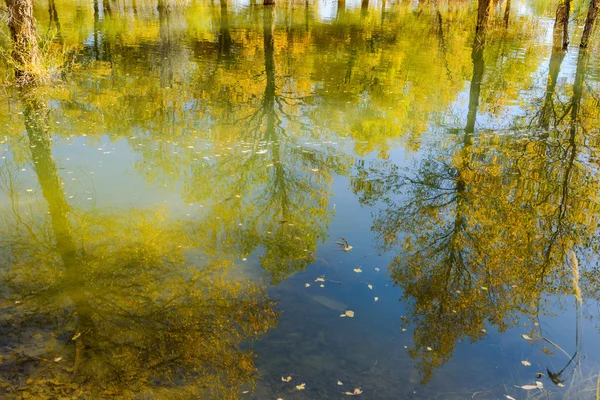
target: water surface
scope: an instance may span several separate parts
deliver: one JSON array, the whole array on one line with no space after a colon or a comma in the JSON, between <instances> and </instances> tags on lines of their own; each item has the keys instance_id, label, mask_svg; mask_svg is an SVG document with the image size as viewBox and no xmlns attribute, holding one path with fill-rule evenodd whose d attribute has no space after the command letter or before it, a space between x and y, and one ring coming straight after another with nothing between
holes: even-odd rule
<instances>
[{"instance_id":1,"label":"water surface","mask_svg":"<svg viewBox=\"0 0 600 400\"><path fill-rule=\"evenodd\" d=\"M553 4L538 0L511 3L507 23L504 3L495 4L485 40L475 38L476 2L292 2L269 7L247 2L52 0L36 2L36 15L48 58L68 60L50 84L20 89L6 83L1 93L0 241L1 257L0 384L5 398L173 398L324 399L345 398L357 388L364 399L403 399L594 398L600 365L598 237L600 183L598 178L600 71L597 38L586 53L573 46L565 53L552 51ZM572 43L578 44L586 3L576 1L571 29ZM1 69L8 82L12 73L6 61ZM3 30L1 48L9 50L9 38Z\"/></svg>"}]
</instances>

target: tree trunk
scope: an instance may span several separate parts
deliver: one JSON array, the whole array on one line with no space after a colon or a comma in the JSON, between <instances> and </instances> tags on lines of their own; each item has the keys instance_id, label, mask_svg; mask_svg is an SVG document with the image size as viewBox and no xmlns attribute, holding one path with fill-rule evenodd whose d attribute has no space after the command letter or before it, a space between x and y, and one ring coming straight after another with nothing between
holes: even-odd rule
<instances>
[{"instance_id":1,"label":"tree trunk","mask_svg":"<svg viewBox=\"0 0 600 400\"><path fill-rule=\"evenodd\" d=\"M275 95L276 89L274 51L274 18L272 9L266 9L263 14L263 36L265 63L266 83L263 101L263 111L267 116L267 130L274 130L275 112Z\"/></svg>"},{"instance_id":2,"label":"tree trunk","mask_svg":"<svg viewBox=\"0 0 600 400\"><path fill-rule=\"evenodd\" d=\"M549 129L551 120L556 121L556 113L554 107L554 99L558 76L559 75L562 62L565 56L565 52L555 49L552 52L549 63L549 70L544 101L539 116L539 126L546 131ZM547 138L547 131L545 134Z\"/></svg>"},{"instance_id":3,"label":"tree trunk","mask_svg":"<svg viewBox=\"0 0 600 400\"><path fill-rule=\"evenodd\" d=\"M8 9L8 25L13 41L13 47L12 56L15 63L15 75L19 83L25 83L33 81L39 76L40 70L39 66L40 58L36 30L36 21L33 15L33 7L32 0L6 0L6 4Z\"/></svg>"},{"instance_id":4,"label":"tree trunk","mask_svg":"<svg viewBox=\"0 0 600 400\"><path fill-rule=\"evenodd\" d=\"M159 28L160 44L159 51L161 56L160 67L160 81L161 87L165 88L172 87L174 79L173 68L173 50L170 26L171 20L171 10L168 2L164 0L158 0L158 4L157 8L159 16Z\"/></svg>"},{"instance_id":5,"label":"tree trunk","mask_svg":"<svg viewBox=\"0 0 600 400\"><path fill-rule=\"evenodd\" d=\"M588 11L580 45L580 48L584 49L588 47L589 41L592 31L594 27L595 20L597 16L600 5L600 0L590 0Z\"/></svg>"},{"instance_id":6,"label":"tree trunk","mask_svg":"<svg viewBox=\"0 0 600 400\"><path fill-rule=\"evenodd\" d=\"M56 36L58 40L62 45L63 43L63 39L62 34L61 27L57 11L56 9L55 0L49 0L49 5L48 3L49 11L49 20L50 18L49 30L51 29L52 25L54 25L56 29Z\"/></svg>"},{"instance_id":7,"label":"tree trunk","mask_svg":"<svg viewBox=\"0 0 600 400\"><path fill-rule=\"evenodd\" d=\"M468 134L472 134L475 130L475 123L480 100L481 86L485 68L483 55L484 49L484 42L476 43L474 45L472 52L473 72L470 86L468 110L467 121L465 132Z\"/></svg>"},{"instance_id":8,"label":"tree trunk","mask_svg":"<svg viewBox=\"0 0 600 400\"><path fill-rule=\"evenodd\" d=\"M479 11L475 38L473 44L471 56L473 67L472 77L470 86L467 123L465 129L467 135L474 133L476 118L480 100L481 86L485 69L484 61L485 35L485 27L489 13L490 0L483 0L479 0ZM482 6L487 8L487 17L484 10L482 11Z\"/></svg>"},{"instance_id":9,"label":"tree trunk","mask_svg":"<svg viewBox=\"0 0 600 400\"><path fill-rule=\"evenodd\" d=\"M364 19L368 13L369 4L369 0L362 0L361 3L361 18L363 18Z\"/></svg>"},{"instance_id":10,"label":"tree trunk","mask_svg":"<svg viewBox=\"0 0 600 400\"><path fill-rule=\"evenodd\" d=\"M560 48L564 51L567 50L569 42L568 33L568 26L570 15L571 0L560 0L557 8L554 27L554 34L553 45L556 50Z\"/></svg>"},{"instance_id":11,"label":"tree trunk","mask_svg":"<svg viewBox=\"0 0 600 400\"><path fill-rule=\"evenodd\" d=\"M491 0L478 0L478 11L476 29L476 33L475 46L482 45L487 27L488 22L492 4Z\"/></svg>"},{"instance_id":12,"label":"tree trunk","mask_svg":"<svg viewBox=\"0 0 600 400\"><path fill-rule=\"evenodd\" d=\"M580 51L578 57L576 72L575 78L573 86L573 95L571 101L571 122L574 126L578 118L580 108L581 100L583 96L584 80L587 71L589 56L587 53Z\"/></svg>"},{"instance_id":13,"label":"tree trunk","mask_svg":"<svg viewBox=\"0 0 600 400\"><path fill-rule=\"evenodd\" d=\"M340 19L345 14L346 4L346 0L338 0L337 3L337 8L336 19Z\"/></svg>"},{"instance_id":14,"label":"tree trunk","mask_svg":"<svg viewBox=\"0 0 600 400\"><path fill-rule=\"evenodd\" d=\"M229 27L228 18L228 13L227 0L220 0L220 23L218 40L219 60L222 60L228 63L231 59L232 51L232 40Z\"/></svg>"},{"instance_id":15,"label":"tree trunk","mask_svg":"<svg viewBox=\"0 0 600 400\"><path fill-rule=\"evenodd\" d=\"M507 0L505 7L504 18L505 27L507 28L509 24L510 14L511 4L511 0Z\"/></svg>"},{"instance_id":16,"label":"tree trunk","mask_svg":"<svg viewBox=\"0 0 600 400\"><path fill-rule=\"evenodd\" d=\"M33 168L37 176L44 197L48 203L52 229L56 238L57 249L63 261L68 273L75 267L76 247L72 234L71 227L68 217L69 207L66 199L61 177L58 172L58 168L52 154L52 138L49 129L48 115L49 111L44 101L38 97L34 87L24 87L20 93L24 111L25 127L29 141Z\"/></svg>"}]
</instances>

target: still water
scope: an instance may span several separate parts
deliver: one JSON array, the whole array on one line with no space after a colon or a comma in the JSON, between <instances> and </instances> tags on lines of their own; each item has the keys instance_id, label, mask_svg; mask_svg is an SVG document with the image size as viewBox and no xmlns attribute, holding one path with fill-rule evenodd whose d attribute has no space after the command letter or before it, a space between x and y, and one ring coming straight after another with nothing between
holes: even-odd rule
<instances>
[{"instance_id":1,"label":"still water","mask_svg":"<svg viewBox=\"0 0 600 400\"><path fill-rule=\"evenodd\" d=\"M475 37L476 2L343 1L285 2L269 8L252 2L51 0L36 2L36 15L47 58L65 64L50 84L21 89L6 83L0 93L0 308L0 386L2 398L279 399L338 399L353 395L366 399L595 399L600 365L599 200L600 42L596 38L586 54L577 48L587 2L574 1L571 48L565 53L552 51L553 1L523 0L495 4L486 37L478 42ZM11 43L4 29L0 44L6 56ZM12 73L5 57L1 72L9 82Z\"/></svg>"}]
</instances>

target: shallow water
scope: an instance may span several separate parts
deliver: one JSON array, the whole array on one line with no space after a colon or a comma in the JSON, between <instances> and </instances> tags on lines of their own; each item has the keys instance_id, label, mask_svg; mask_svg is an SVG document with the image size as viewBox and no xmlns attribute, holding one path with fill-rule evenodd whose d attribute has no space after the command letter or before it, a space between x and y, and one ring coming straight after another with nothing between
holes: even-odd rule
<instances>
[{"instance_id":1,"label":"shallow water","mask_svg":"<svg viewBox=\"0 0 600 400\"><path fill-rule=\"evenodd\" d=\"M0 243L1 255L0 387L5 398L185 398L320 399L344 398L357 387L365 399L450 399L547 398L592 399L595 394L600 364L598 237L600 183L598 179L600 68L597 37L586 54L577 48L587 4L575 2L570 47L566 54L551 51L554 4L537 0L512 2L507 25L504 2L495 4L486 38L475 45L476 3L325 2L281 3L273 7L244 3L55 0L36 3L36 16L48 59L67 63L48 85L19 89L7 83L1 93ZM9 82L12 72L6 61L1 72ZM5 31L0 40L3 50L11 46Z\"/></svg>"}]
</instances>

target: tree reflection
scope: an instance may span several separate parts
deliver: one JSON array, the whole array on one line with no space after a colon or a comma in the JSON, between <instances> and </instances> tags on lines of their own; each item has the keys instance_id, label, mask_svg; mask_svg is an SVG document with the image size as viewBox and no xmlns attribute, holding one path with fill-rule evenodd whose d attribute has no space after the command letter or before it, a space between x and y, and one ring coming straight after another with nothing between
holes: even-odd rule
<instances>
[{"instance_id":1,"label":"tree reflection","mask_svg":"<svg viewBox=\"0 0 600 400\"><path fill-rule=\"evenodd\" d=\"M1 169L1 184L13 207L1 218L3 262L0 271L2 286L2 359L0 373L6 393L45 398L64 396L89 396L122 398L140 395L173 398L191 397L232 398L245 386L251 386L256 378L252 352L239 348L242 342L259 336L276 323L276 313L263 288L258 285L234 281L225 277L227 257L214 257L204 266L192 266L185 262L185 250L198 245L190 241L187 228L159 211L136 211L112 214L74 210L67 204L52 153L45 103L33 89L24 89L22 97L32 163L49 213L49 220L19 202L20 187L13 167L9 161Z\"/></svg>"},{"instance_id":2,"label":"tree reflection","mask_svg":"<svg viewBox=\"0 0 600 400\"><path fill-rule=\"evenodd\" d=\"M260 258L261 266L275 283L304 268L313 260L318 242L324 240L332 211L328 206L329 187L332 173L342 173L344 166L343 160L333 146L321 141L312 146L309 141L318 139L305 133L303 124L297 119L300 92L278 72L274 36L274 7L263 9L262 34L265 66L260 74L264 79L264 88L259 96L254 97L246 104L227 98L235 107L224 110L220 120L231 121L214 126L220 134L217 140L221 145L211 151L192 167L191 179L185 183L186 200L204 203L217 200L205 222L211 228L201 240L211 244L220 251L224 249L243 258L262 246L264 252Z\"/></svg>"},{"instance_id":3,"label":"tree reflection","mask_svg":"<svg viewBox=\"0 0 600 400\"><path fill-rule=\"evenodd\" d=\"M394 283L402 288L408 308L405 323L414 325L413 345L409 354L418 361L423 383L431 380L435 369L450 359L457 343L464 340L476 341L484 337L491 325L501 332L517 324L519 318L533 318L544 313L548 306L545 300L552 295L567 297L576 292L574 275L565 258L572 250L584 261L599 251L596 236L599 221L597 166L588 159L599 150L583 136L595 103L583 95L587 55L583 52L579 55L571 100L558 112L562 123L546 137L510 137L478 132L474 129L479 97L481 59L474 50L473 70L466 127L461 135L448 138L446 145L436 146L411 171L404 173L388 162L358 167L354 188L363 203L372 204L381 199L385 204L372 225L381 250L390 250L399 244L401 249L389 267ZM584 294L592 290L595 280L577 282ZM593 276L592 270L582 263L579 267L586 280ZM583 112L581 105L587 100L591 106ZM475 46L486 42L476 40Z\"/></svg>"}]
</instances>

